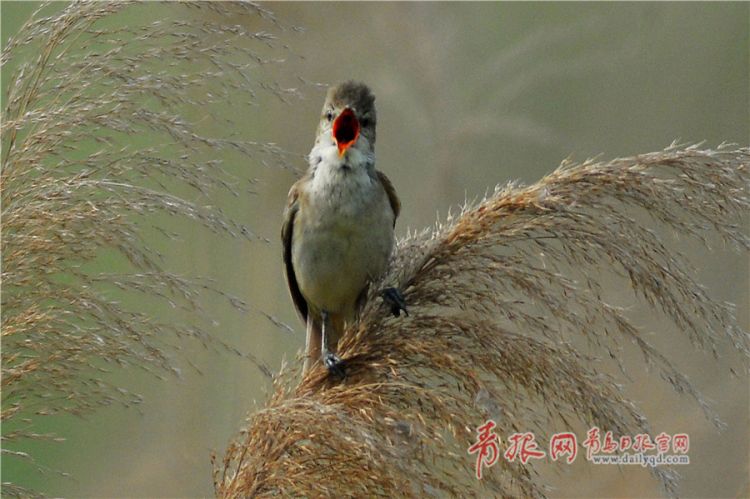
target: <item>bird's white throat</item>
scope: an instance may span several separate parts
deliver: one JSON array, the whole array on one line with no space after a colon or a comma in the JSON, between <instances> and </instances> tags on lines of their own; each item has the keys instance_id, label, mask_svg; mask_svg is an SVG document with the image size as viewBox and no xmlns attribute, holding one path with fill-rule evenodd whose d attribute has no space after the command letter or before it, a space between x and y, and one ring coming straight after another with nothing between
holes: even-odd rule
<instances>
[{"instance_id":1,"label":"bird's white throat","mask_svg":"<svg viewBox=\"0 0 750 499\"><path fill-rule=\"evenodd\" d=\"M367 191L373 189L373 180L375 157L374 151L368 148L366 153L359 147L352 147L347 150L343 157L339 155L336 144L323 142L315 144L309 155L310 168L314 172L311 180L309 192L313 198L324 200L328 203L336 201L346 204L350 197L366 195Z\"/></svg>"}]
</instances>

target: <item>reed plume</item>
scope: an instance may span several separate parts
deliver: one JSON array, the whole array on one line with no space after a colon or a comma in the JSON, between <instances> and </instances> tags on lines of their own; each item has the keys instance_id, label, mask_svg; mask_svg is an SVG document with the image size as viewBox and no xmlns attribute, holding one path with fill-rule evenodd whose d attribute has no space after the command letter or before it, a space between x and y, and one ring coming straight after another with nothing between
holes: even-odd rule
<instances>
[{"instance_id":1,"label":"reed plume","mask_svg":"<svg viewBox=\"0 0 750 499\"><path fill-rule=\"evenodd\" d=\"M3 456L34 460L18 446L28 439L59 439L33 430L38 417L66 413L80 415L109 404L133 405L141 397L110 381L107 373L118 367L146 369L159 377L178 370L172 355L184 336L215 348L230 349L209 332L210 317L198 306L205 292L220 293L241 311L248 305L213 288L212 282L170 273L154 243L161 233L170 244L181 236L165 229L165 220L176 217L188 221L187 227L204 226L218 236L260 240L251 230L227 217L212 199L217 193L246 193L249 179L235 177L224 170L224 163L249 160L285 166L284 153L274 146L228 135L213 135L204 131L214 122L222 125L212 129L231 130L219 116L227 109L252 109L258 92L270 92L284 98L291 92L263 78L264 66L278 61L283 50L273 32L282 28L270 12L255 4L207 2L149 5L127 2L73 2L63 7L45 3L9 42L2 53L2 72L8 89L2 119L2 394ZM190 315L191 321L167 321L136 309L129 298L140 294ZM20 485L5 481L2 493L14 496L32 494ZM153 22L153 8L171 9L175 15ZM239 20L259 27L257 32L238 24Z\"/></svg>"},{"instance_id":2,"label":"reed plume","mask_svg":"<svg viewBox=\"0 0 750 499\"><path fill-rule=\"evenodd\" d=\"M716 425L722 424L701 395L673 365L668 356L652 347L625 311L606 302L596 275L611 273L624 281L653 309L673 321L694 346L715 351L718 342L730 342L747 360L749 335L737 325L730 305L713 300L695 279L688 262L653 229L669 228L704 241L711 231L744 252L750 245L742 224L748 209L750 149L725 145L712 149L674 144L662 151L604 162L566 163L532 186L507 185L434 228L400 240L388 276L372 290L395 284L404 290L411 315L393 319L373 290L358 322L349 329L339 346L349 374L343 382L331 379L320 365L297 383L290 368L275 381L275 392L264 408L250 416L247 427L215 466L214 481L218 496L389 497L455 496L542 496L546 493L532 466L503 461L477 481L467 447L476 440L476 427L492 417L499 436L530 430L547 436L555 421L576 422L613 431L615 436L650 432L645 415L621 391L618 376L594 367L619 358L618 344L633 343L677 392L692 396ZM676 493L676 476L668 469L656 466L654 472L670 495Z\"/></svg>"}]
</instances>

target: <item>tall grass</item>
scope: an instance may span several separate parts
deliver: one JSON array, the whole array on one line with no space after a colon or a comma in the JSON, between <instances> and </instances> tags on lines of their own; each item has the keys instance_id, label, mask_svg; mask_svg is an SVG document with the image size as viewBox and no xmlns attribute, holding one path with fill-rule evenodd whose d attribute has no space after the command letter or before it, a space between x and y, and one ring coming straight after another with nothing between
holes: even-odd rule
<instances>
[{"instance_id":1,"label":"tall grass","mask_svg":"<svg viewBox=\"0 0 750 499\"><path fill-rule=\"evenodd\" d=\"M260 241L250 229L228 218L212 199L217 193L247 193L248 178L235 178L223 169L225 159L263 162L284 166L284 154L273 145L252 142L239 134L214 136L202 132L210 122L222 124L212 129L233 130L219 115L230 108L252 110L257 92L270 92L284 99L291 91L263 78L264 66L278 62L285 51L273 33L284 29L268 10L251 3L216 3L142 4L127 2L76 2L43 5L2 52L2 73L7 92L2 117L2 392L3 456L34 460L15 446L27 439L59 439L33 431L40 417L65 413L81 415L111 404L137 405L141 397L109 382L107 373L118 367L146 369L158 377L177 370L172 355L180 337L188 337L213 347L228 348L197 323L164 322L136 309L123 295L141 294L198 317L198 323L210 320L199 305L203 292L218 292L209 281L185 278L166 269L153 238L161 232L168 244L179 244L179 235L163 230L164 220L176 216L206 227L217 235ZM3 494L23 495L29 492L5 478ZM165 20L153 20L154 8L172 12ZM241 300L223 294L239 311L248 308Z\"/></svg>"},{"instance_id":2,"label":"tall grass","mask_svg":"<svg viewBox=\"0 0 750 499\"><path fill-rule=\"evenodd\" d=\"M545 489L533 467L499 460L499 466L476 481L466 449L476 438L476 427L492 417L499 436L530 430L547 437L554 422L578 422L612 431L616 436L650 432L646 417L622 392L619 377L595 367L619 358L618 344L633 343L660 375L678 392L691 396L718 427L721 423L701 395L673 365L668 355L652 347L625 311L605 302L593 273L610 272L629 285L643 301L675 323L694 346L712 351L721 341L741 352L745 369L750 345L748 334L736 325L731 305L713 300L695 279L689 265L676 248L668 248L656 229L671 229L701 240L712 232L745 253L750 245L742 224L749 208L750 149L726 145L714 149L673 145L662 151L605 162L566 163L533 185L498 187L493 194L434 228L402 239L385 282L403 288L411 315L394 319L373 294L358 323L348 330L338 352L348 365L348 377L342 383L316 368L297 383L291 370L277 380L275 392L264 408L251 416L247 427L215 467L215 485L218 496L391 497L544 496ZM676 494L676 474L657 466L654 471L669 494Z\"/></svg>"}]
</instances>

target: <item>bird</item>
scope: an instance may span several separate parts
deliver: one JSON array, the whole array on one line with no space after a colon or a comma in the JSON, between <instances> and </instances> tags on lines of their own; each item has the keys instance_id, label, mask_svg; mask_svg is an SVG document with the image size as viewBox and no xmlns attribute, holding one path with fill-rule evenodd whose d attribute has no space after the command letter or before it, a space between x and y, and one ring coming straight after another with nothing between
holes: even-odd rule
<instances>
[{"instance_id":1,"label":"bird","mask_svg":"<svg viewBox=\"0 0 750 499\"><path fill-rule=\"evenodd\" d=\"M364 303L370 284L385 273L394 247L394 232L401 205L393 185L386 175L375 168L376 115L375 98L370 88L361 82L347 81L329 88L323 107L314 144L308 158L309 166L305 175L293 184L288 194L281 233L285 274L289 291L298 314L306 326L306 354L303 373L310 371L318 362L322 362L331 374L341 377L345 375L344 364L337 354L337 346L346 326L354 321ZM393 314L398 316L402 310L408 314L402 293L396 288L388 288L381 291Z\"/></svg>"}]
</instances>

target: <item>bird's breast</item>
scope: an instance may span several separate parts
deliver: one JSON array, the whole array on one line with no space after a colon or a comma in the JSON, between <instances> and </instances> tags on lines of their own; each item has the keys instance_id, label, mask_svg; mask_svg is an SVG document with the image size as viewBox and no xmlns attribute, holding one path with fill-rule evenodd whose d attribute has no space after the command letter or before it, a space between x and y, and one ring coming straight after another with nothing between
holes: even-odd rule
<instances>
[{"instance_id":1,"label":"bird's breast","mask_svg":"<svg viewBox=\"0 0 750 499\"><path fill-rule=\"evenodd\" d=\"M292 245L292 260L300 289L305 298L314 308L351 315L359 293L364 289L369 281L381 275L386 269L394 241L393 228L394 216L382 186L363 169L354 168L348 170L340 169L318 170L300 198L300 206L294 226Z\"/></svg>"}]
</instances>

